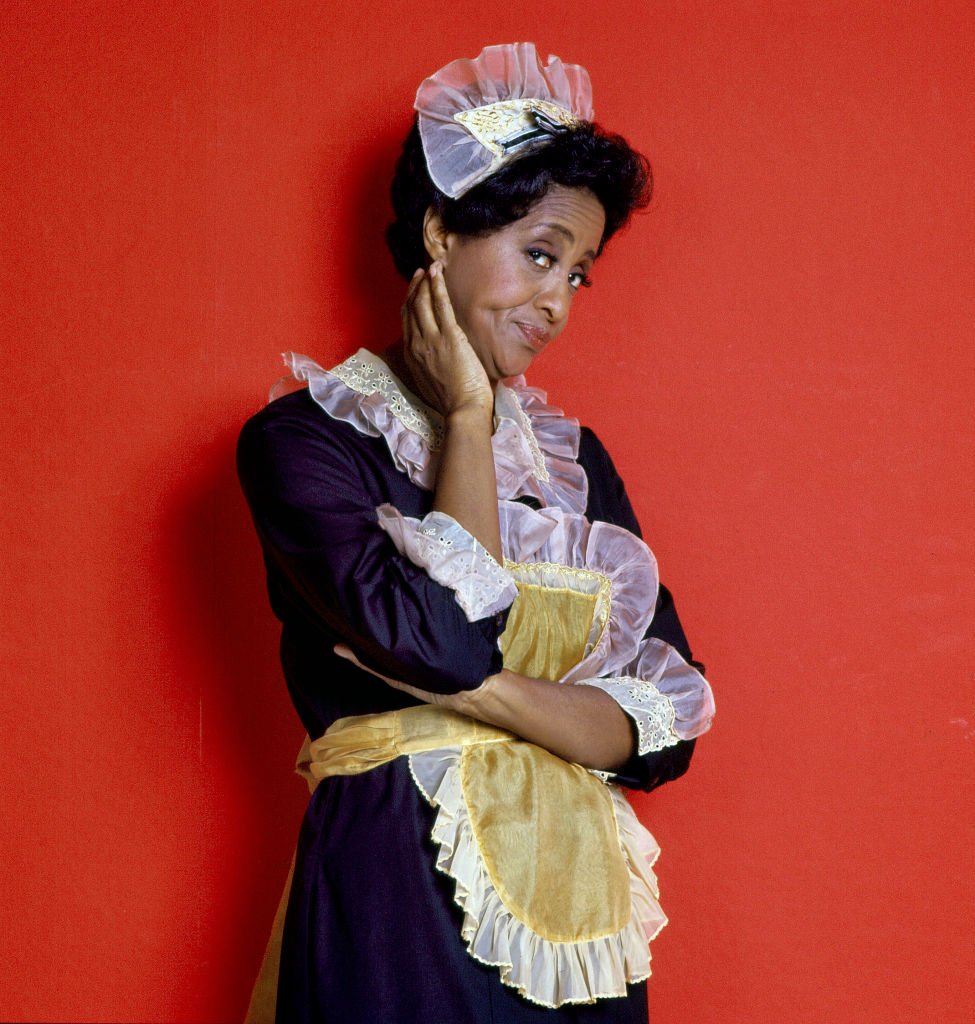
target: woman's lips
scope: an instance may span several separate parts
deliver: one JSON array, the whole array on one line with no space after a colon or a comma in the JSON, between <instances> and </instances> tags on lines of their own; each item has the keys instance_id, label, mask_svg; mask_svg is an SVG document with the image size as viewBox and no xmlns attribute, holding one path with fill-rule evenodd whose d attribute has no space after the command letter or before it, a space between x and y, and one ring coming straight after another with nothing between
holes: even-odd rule
<instances>
[{"instance_id":1,"label":"woman's lips","mask_svg":"<svg viewBox=\"0 0 975 1024\"><path fill-rule=\"evenodd\" d=\"M545 329L531 324L519 322L517 325L531 348L538 352L545 348L550 339L549 332Z\"/></svg>"}]
</instances>

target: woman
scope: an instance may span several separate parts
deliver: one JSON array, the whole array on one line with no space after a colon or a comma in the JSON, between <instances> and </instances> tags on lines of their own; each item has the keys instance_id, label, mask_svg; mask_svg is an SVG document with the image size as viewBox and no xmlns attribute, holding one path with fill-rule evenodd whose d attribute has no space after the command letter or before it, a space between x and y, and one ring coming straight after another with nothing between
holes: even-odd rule
<instances>
[{"instance_id":1,"label":"woman","mask_svg":"<svg viewBox=\"0 0 975 1024\"><path fill-rule=\"evenodd\" d=\"M595 436L565 417L519 376L566 326L572 301L608 240L650 196L647 163L622 140L592 126L588 75L553 58L543 68L531 43L486 48L476 60L455 61L420 85L417 123L407 140L392 183L396 219L386 236L397 267L410 282L398 341L378 356L363 350L328 372L295 354L286 359L304 389L279 398L244 426L238 468L265 554L272 607L283 623L281 654L290 694L311 737L307 767L318 785L302 826L281 951L278 1022L347 1021L645 1021L649 941L664 924L651 867L657 847L636 820L618 787L652 788L685 772L695 737L708 727L713 710L708 685L690 663L690 650L612 463Z\"/></svg>"}]
</instances>

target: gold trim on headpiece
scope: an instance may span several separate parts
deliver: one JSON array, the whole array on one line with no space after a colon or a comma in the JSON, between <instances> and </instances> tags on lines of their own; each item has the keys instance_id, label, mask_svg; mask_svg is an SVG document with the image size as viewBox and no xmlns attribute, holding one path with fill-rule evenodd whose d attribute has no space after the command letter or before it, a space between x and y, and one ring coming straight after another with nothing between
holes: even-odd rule
<instances>
[{"instance_id":1,"label":"gold trim on headpiece","mask_svg":"<svg viewBox=\"0 0 975 1024\"><path fill-rule=\"evenodd\" d=\"M460 123L486 148L497 156L502 157L524 144L545 137L550 138L561 130L571 130L577 128L582 122L568 111L548 101L529 98L500 101L453 114L454 120Z\"/></svg>"}]
</instances>

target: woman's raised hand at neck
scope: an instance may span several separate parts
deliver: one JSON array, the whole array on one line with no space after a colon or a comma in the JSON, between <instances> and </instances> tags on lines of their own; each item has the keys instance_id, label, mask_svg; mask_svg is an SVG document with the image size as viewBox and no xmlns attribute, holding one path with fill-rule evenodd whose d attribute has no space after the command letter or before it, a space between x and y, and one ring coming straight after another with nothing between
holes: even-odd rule
<instances>
[{"instance_id":1,"label":"woman's raised hand at neck","mask_svg":"<svg viewBox=\"0 0 975 1024\"><path fill-rule=\"evenodd\" d=\"M407 379L405 383L426 403L446 418L457 412L471 408L493 412L493 387L484 368L455 317L440 264L435 261L428 270L418 269L411 280L406 299L401 309L402 340L389 353Z\"/></svg>"},{"instance_id":2,"label":"woman's raised hand at neck","mask_svg":"<svg viewBox=\"0 0 975 1024\"><path fill-rule=\"evenodd\" d=\"M490 379L455 317L439 263L434 262L427 271L416 271L401 311L402 343L386 353L392 367L414 393L445 418L445 434L438 467L433 509L449 515L474 536L499 563L503 561L498 514L497 490L492 447L494 393Z\"/></svg>"}]
</instances>

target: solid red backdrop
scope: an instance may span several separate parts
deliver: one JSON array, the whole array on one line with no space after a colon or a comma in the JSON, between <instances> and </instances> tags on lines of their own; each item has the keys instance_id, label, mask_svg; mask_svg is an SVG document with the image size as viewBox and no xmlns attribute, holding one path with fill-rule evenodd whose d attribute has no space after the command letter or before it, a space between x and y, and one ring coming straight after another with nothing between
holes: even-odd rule
<instances>
[{"instance_id":1,"label":"solid red backdrop","mask_svg":"<svg viewBox=\"0 0 975 1024\"><path fill-rule=\"evenodd\" d=\"M687 778L636 804L665 849L659 868L671 923L656 943L650 994L655 1022L965 1022L974 1019L972 585L973 63L975 23L970 3L620 3L599 8L537 0L526 12L420 1L346 5L288 2L145 5L32 1L5 10L3 148L10 173L4 190L3 667L5 714L0 1019L222 1022L241 1017L301 816L305 788L290 772L301 732L282 685L257 546L233 475L232 446L241 422L262 404L284 349L304 350L327 365L394 334L402 289L381 246L388 178L419 79L455 56L474 56L485 43L528 39L591 70L598 117L651 154L658 182L654 208L608 249L566 335L530 377L599 432L617 460L699 655L709 666L720 713Z\"/></svg>"}]
</instances>

